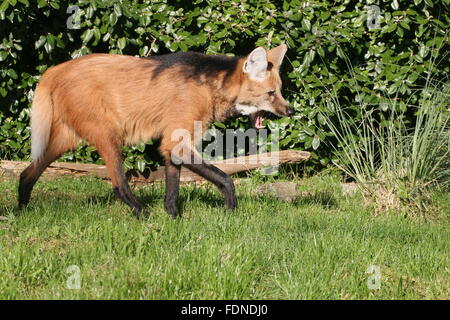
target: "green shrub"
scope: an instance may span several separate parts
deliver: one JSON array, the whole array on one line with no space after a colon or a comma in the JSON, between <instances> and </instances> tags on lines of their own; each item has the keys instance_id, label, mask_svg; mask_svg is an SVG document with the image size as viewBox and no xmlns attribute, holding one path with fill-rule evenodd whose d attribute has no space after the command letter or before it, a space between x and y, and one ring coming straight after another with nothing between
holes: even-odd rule
<instances>
[{"instance_id":1,"label":"green shrub","mask_svg":"<svg viewBox=\"0 0 450 320\"><path fill-rule=\"evenodd\" d=\"M398 101L394 99L383 101L380 105L367 108L361 100L355 107L341 107L336 91L329 91L328 109L334 110L337 120L324 113L322 115L337 141L333 147L336 152L334 162L342 171L356 181L366 197L376 204L376 212L395 209L406 209L406 214L424 215L430 211L428 205L428 191L431 186L438 184L443 187L448 187L450 179L450 79L438 80L430 76L427 80L425 87L418 91L419 98L416 105L408 104L408 108L414 108L416 116L414 124L410 126L404 113L398 110ZM352 116L352 111L358 107L362 116L356 119Z\"/></svg>"},{"instance_id":2,"label":"green shrub","mask_svg":"<svg viewBox=\"0 0 450 320\"><path fill-rule=\"evenodd\" d=\"M290 61L283 68L285 95L298 112L290 119L267 120L269 128L282 128L281 148L310 150L314 159L308 163L308 169L316 169L329 163L333 155L327 143L335 140L321 115L324 111L331 116L323 93L333 85L342 105L351 106L355 98L366 104L376 103L382 97L397 97L396 107L407 116L406 121L414 122L414 110L408 107L409 102L415 103L420 99L414 88L424 85L424 77L429 69L439 77L449 72L449 60L445 55L448 50L449 39L447 31L450 24L448 12L450 0L434 1L429 0L401 1L384 0L363 2L347 0L327 1L274 0L246 1L197 0L190 2L180 0L108 1L93 1L81 0L75 3L80 9L79 29L67 29L68 18L77 23L73 11L68 11L69 3L61 0L0 0L0 158L25 159L29 156L29 107L34 88L41 74L50 66L90 52L106 52L145 56L161 53L190 50L212 53L246 54L259 45L271 47L284 42L289 45L288 56ZM124 148L126 167L142 169L147 165L154 165L157 157L148 153L152 146L147 143L133 148ZM94 149L83 145L73 153L65 155L63 159L71 161L100 161ZM368 5L377 5L380 9L379 28L369 29L366 21L372 18ZM352 82L344 56L349 56L358 84ZM248 126L248 120L243 118L225 124L233 128ZM432 54L443 59L439 65L430 64ZM360 116L357 108L352 111L356 117Z\"/></svg>"}]
</instances>

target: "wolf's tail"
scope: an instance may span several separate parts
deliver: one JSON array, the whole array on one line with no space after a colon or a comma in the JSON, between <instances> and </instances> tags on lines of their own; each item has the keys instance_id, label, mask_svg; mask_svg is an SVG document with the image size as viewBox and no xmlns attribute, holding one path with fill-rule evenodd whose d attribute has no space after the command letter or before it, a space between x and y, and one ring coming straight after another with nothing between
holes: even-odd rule
<instances>
[{"instance_id":1,"label":"wolf's tail","mask_svg":"<svg viewBox=\"0 0 450 320\"><path fill-rule=\"evenodd\" d=\"M37 87L32 105L31 116L31 147L32 159L37 162L44 154L47 148L49 141L53 117L53 104L51 95L51 91L40 83Z\"/></svg>"}]
</instances>

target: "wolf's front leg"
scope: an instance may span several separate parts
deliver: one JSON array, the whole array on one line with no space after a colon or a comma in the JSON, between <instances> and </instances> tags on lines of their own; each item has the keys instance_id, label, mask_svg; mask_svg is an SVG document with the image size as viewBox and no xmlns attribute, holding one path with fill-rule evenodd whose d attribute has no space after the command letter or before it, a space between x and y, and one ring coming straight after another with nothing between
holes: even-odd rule
<instances>
[{"instance_id":1,"label":"wolf's front leg","mask_svg":"<svg viewBox=\"0 0 450 320\"><path fill-rule=\"evenodd\" d=\"M174 218L180 216L177 202L178 198L179 189L180 173L180 166L173 164L171 160L167 160L165 164L166 191L164 205L166 211Z\"/></svg>"},{"instance_id":2,"label":"wolf's front leg","mask_svg":"<svg viewBox=\"0 0 450 320\"><path fill-rule=\"evenodd\" d=\"M172 141L173 133L167 133L161 142L160 149L161 153L166 158L166 163L171 162L166 169L166 178L167 188L165 205L168 212L173 216L178 214L178 210L176 206L176 199L178 195L179 177L179 169L180 165L184 166L190 170L216 185L224 195L226 207L231 210L235 209L237 205L234 184L231 178L225 173L218 168L203 160L201 156L196 152L192 142L189 137L194 136L186 129L188 139L178 141ZM178 165L178 169L174 168L175 165Z\"/></svg>"},{"instance_id":3,"label":"wolf's front leg","mask_svg":"<svg viewBox=\"0 0 450 320\"><path fill-rule=\"evenodd\" d=\"M232 210L236 208L237 204L235 193L235 189L234 184L232 180L228 175L218 168L209 163L208 163L203 160L200 161L196 161L192 163L183 163L184 166L190 170L216 185L219 189L224 195L225 199L225 204L228 209Z\"/></svg>"}]
</instances>

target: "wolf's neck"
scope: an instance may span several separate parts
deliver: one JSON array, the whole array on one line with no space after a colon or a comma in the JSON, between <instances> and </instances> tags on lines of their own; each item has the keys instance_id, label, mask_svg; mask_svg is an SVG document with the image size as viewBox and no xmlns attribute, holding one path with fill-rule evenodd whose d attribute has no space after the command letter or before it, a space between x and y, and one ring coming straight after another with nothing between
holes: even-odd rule
<instances>
[{"instance_id":1,"label":"wolf's neck","mask_svg":"<svg viewBox=\"0 0 450 320\"><path fill-rule=\"evenodd\" d=\"M234 71L231 73L226 74L222 74L221 77L213 87L213 117L212 121L217 121L221 122L231 117L237 116L233 112L235 103L241 87L243 78L242 70L244 59L239 59Z\"/></svg>"}]
</instances>

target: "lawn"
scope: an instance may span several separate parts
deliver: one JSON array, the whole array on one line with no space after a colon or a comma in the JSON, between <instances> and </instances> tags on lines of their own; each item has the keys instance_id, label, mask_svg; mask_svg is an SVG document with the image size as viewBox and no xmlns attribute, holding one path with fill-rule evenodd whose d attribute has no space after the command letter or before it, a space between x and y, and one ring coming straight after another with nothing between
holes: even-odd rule
<instances>
[{"instance_id":1,"label":"lawn","mask_svg":"<svg viewBox=\"0 0 450 320\"><path fill-rule=\"evenodd\" d=\"M0 275L0 299L264 299L448 299L450 295L450 240L449 193L436 193L433 199L440 212L437 218L425 220L393 213L375 216L370 208L365 206L360 195L345 196L341 193L339 178L331 174L296 180L304 194L297 201L288 202L254 192L259 180L243 179L237 183L238 209L232 213L224 210L220 193L208 184L183 186L181 190L183 219L173 220L163 210L164 185L160 184L133 189L151 214L142 221L136 220L128 208L115 198L108 183L90 178L64 178L37 184L28 209L16 212L16 181L0 181ZM380 270L379 283L375 274L366 273L370 270Z\"/></svg>"}]
</instances>

